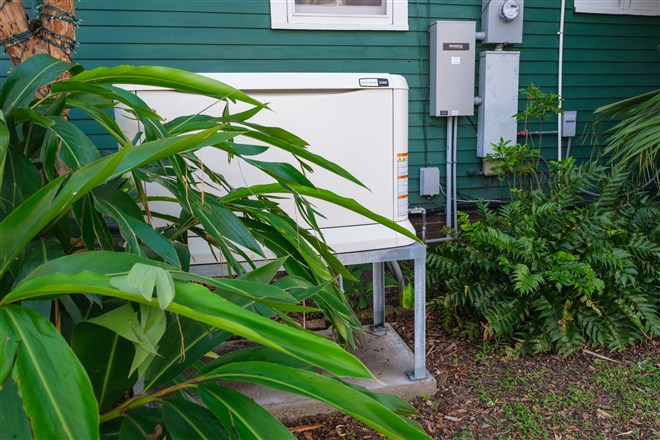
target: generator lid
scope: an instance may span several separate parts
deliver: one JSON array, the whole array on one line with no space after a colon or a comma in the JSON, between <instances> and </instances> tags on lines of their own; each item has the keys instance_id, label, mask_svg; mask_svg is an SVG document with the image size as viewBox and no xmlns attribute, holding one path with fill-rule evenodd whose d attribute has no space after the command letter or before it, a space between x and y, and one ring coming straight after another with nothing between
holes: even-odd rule
<instances>
[{"instance_id":1,"label":"generator lid","mask_svg":"<svg viewBox=\"0 0 660 440\"><path fill-rule=\"evenodd\" d=\"M348 90L371 89L397 89L408 90L406 79L400 75L381 73L330 73L322 72L300 73L277 72L239 73L234 72L230 73L199 73L202 75L220 81L243 91L258 90ZM136 91L143 90L156 90L163 89L159 87L136 85L121 85L123 89Z\"/></svg>"}]
</instances>

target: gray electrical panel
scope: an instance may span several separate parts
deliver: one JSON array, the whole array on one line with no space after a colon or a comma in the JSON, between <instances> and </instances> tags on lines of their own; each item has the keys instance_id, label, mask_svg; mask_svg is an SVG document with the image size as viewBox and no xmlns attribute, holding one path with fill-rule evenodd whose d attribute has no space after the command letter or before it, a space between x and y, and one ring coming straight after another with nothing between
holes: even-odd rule
<instances>
[{"instance_id":1,"label":"gray electrical panel","mask_svg":"<svg viewBox=\"0 0 660 440\"><path fill-rule=\"evenodd\" d=\"M482 0L481 31L486 34L484 44L509 44L522 43L523 29L523 18L524 0Z\"/></svg>"},{"instance_id":2,"label":"gray electrical panel","mask_svg":"<svg viewBox=\"0 0 660 440\"><path fill-rule=\"evenodd\" d=\"M493 151L493 144L497 144L500 140L509 141L511 145L515 145L517 140L517 122L514 115L518 112L519 62L521 52L505 51L485 51L480 53L479 92L483 103L479 106L478 119L477 148L477 156L482 158Z\"/></svg>"},{"instance_id":3,"label":"gray electrical panel","mask_svg":"<svg viewBox=\"0 0 660 440\"><path fill-rule=\"evenodd\" d=\"M443 117L464 116L474 115L475 44L476 40L476 22L470 21L437 21L430 26L430 115Z\"/></svg>"}]
</instances>

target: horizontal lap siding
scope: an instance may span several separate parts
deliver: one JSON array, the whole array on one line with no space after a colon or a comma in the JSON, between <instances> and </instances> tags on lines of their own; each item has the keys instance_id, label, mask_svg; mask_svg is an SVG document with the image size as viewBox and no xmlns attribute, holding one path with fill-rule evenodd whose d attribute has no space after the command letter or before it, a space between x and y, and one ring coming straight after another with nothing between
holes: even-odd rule
<instances>
[{"instance_id":1,"label":"horizontal lap siding","mask_svg":"<svg viewBox=\"0 0 660 440\"><path fill-rule=\"evenodd\" d=\"M77 3L78 17L83 20L77 36L81 43L76 59L88 68L123 64L162 65L202 72L266 71L384 72L405 75L410 87L410 127L409 136L411 205L442 206L442 195L429 200L417 197L419 167L438 166L443 179L445 167L446 120L428 116L428 26L436 20L473 20L480 29L481 0L409 0L409 32L382 32L271 30L269 0L166 1L156 0L112 1L84 0ZM567 2L564 48L564 108L579 111L577 134L571 151L578 159L587 159L593 154L592 113L599 106L660 87L660 60L657 50L660 18L585 14L574 14L573 1ZM528 0L525 5L524 43L507 50L521 51L520 85L526 86L533 82L548 92L557 92L559 0ZM478 197L506 198L506 185L494 178L480 177L481 160L476 157L476 116L459 120L458 143L458 186L462 199ZM74 113L73 118L87 131L102 149L114 149L114 142L90 121L77 119ZM542 154L549 159L556 157L556 136L546 135L542 141ZM556 119L544 122L543 129L556 131ZM10 63L2 56L0 74L5 75ZM493 47L477 44L477 52Z\"/></svg>"}]
</instances>

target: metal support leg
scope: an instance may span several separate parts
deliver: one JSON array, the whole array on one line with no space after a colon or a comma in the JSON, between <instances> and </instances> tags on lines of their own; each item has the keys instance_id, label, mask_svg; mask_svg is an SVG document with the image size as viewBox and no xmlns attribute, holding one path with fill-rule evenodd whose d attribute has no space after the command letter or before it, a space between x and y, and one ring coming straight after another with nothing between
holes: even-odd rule
<instances>
[{"instance_id":1,"label":"metal support leg","mask_svg":"<svg viewBox=\"0 0 660 440\"><path fill-rule=\"evenodd\" d=\"M417 380L424 379L426 375L426 349L425 345L426 333L426 324L425 320L426 304L426 291L425 256L414 260L414 361L414 371L409 373L410 380Z\"/></svg>"},{"instance_id":2,"label":"metal support leg","mask_svg":"<svg viewBox=\"0 0 660 440\"><path fill-rule=\"evenodd\" d=\"M380 331L384 331L385 319L385 290L384 286L385 282L384 266L384 262L373 263L373 324L372 330L377 332Z\"/></svg>"}]
</instances>

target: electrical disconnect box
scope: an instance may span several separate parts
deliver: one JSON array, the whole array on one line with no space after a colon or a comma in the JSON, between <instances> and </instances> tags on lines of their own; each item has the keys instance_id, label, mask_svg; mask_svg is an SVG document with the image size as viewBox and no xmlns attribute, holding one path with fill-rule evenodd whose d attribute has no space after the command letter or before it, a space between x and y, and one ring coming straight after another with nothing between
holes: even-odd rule
<instances>
[{"instance_id":1,"label":"electrical disconnect box","mask_svg":"<svg viewBox=\"0 0 660 440\"><path fill-rule=\"evenodd\" d=\"M522 43L523 29L523 18L524 0L482 0L481 31L485 33L486 37L483 42L487 44L509 44Z\"/></svg>"},{"instance_id":2,"label":"electrical disconnect box","mask_svg":"<svg viewBox=\"0 0 660 440\"><path fill-rule=\"evenodd\" d=\"M476 22L470 21L437 21L430 26L430 115L443 117L464 116L470 116L474 114L474 91Z\"/></svg>"},{"instance_id":3,"label":"electrical disconnect box","mask_svg":"<svg viewBox=\"0 0 660 440\"><path fill-rule=\"evenodd\" d=\"M493 151L492 144L497 144L501 138L515 145L517 138L517 122L514 116L518 111L519 63L520 52L506 51L485 51L480 54L479 90L482 103L479 107L478 116L479 120L477 138L477 157L484 157Z\"/></svg>"}]
</instances>

